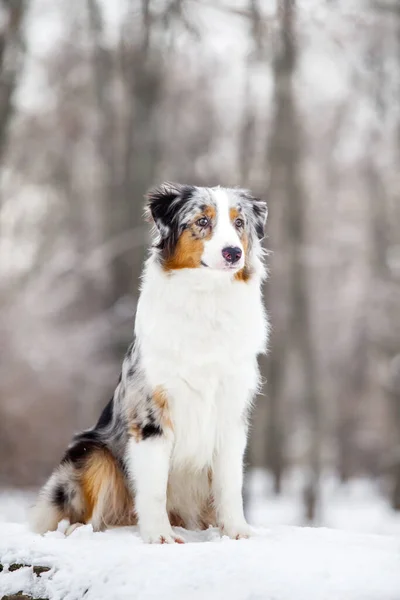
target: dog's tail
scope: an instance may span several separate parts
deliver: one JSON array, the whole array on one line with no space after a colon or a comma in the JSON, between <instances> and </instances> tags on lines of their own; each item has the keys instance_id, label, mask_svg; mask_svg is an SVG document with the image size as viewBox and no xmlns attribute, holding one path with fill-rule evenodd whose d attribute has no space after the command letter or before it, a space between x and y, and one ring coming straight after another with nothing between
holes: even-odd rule
<instances>
[{"instance_id":1,"label":"dog's tail","mask_svg":"<svg viewBox=\"0 0 400 600\"><path fill-rule=\"evenodd\" d=\"M30 520L31 529L38 533L55 530L60 520L67 519L71 525L78 523L91 523L96 532L110 526L136 524L136 520L132 497L129 491L122 471L117 462L107 447L100 443L88 432L84 432L76 437L68 449L61 463L53 473L41 491L37 502L31 511Z\"/></svg>"}]
</instances>

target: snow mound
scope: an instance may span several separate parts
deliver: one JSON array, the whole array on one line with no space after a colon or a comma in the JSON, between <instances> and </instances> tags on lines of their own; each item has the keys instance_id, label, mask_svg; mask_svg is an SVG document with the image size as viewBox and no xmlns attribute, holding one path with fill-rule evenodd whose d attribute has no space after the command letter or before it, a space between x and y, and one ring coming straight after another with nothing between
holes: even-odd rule
<instances>
[{"instance_id":1,"label":"snow mound","mask_svg":"<svg viewBox=\"0 0 400 600\"><path fill-rule=\"evenodd\" d=\"M0 597L22 590L33 597L54 600L128 600L138 599L189 600L193 599L272 600L400 600L400 539L393 537L347 533L327 529L286 527L269 529L254 529L255 536L248 540L233 541L219 535L218 530L210 529L205 532L192 532L176 529L186 540L186 545L144 545L135 528L122 528L94 534L90 526L81 527L66 539L61 530L41 536L30 533L24 524L0 523L0 562L4 568L0 576ZM40 565L50 567L49 571L37 576L31 567ZM14 564L32 565L9 572L8 567Z\"/></svg>"}]
</instances>

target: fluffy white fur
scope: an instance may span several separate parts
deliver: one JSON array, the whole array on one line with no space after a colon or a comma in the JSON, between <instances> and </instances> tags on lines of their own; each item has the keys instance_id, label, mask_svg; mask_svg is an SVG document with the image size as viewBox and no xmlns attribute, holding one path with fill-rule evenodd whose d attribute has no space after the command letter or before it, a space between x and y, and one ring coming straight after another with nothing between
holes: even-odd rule
<instances>
[{"instance_id":1,"label":"fluffy white fur","mask_svg":"<svg viewBox=\"0 0 400 600\"><path fill-rule=\"evenodd\" d=\"M265 350L268 330L267 321L262 301L260 286L264 271L260 258L261 247L254 249L252 259L253 276L245 283L235 280L230 270L225 270L221 252L225 246L243 246L229 219L229 197L223 189L213 192L216 201L219 223L210 241L205 243L204 262L215 269L184 269L166 273L152 255L147 262L137 312L135 329L140 352L140 361L150 387L166 389L174 430L169 439L161 442L151 438L129 446L129 464L137 496L137 509L142 536L148 541L164 538L169 542L174 537L165 515L166 481L184 479L180 494L176 495L170 508L189 515L194 499L188 488L201 497L195 502L198 506L207 494L206 473L210 467L212 471L212 488L218 523L224 533L233 538L249 535L249 529L244 519L242 501L242 469L247 430L247 413L259 383L257 355ZM243 268L244 254L235 270ZM146 475L151 468L151 481ZM202 477L205 484L199 486Z\"/></svg>"}]
</instances>

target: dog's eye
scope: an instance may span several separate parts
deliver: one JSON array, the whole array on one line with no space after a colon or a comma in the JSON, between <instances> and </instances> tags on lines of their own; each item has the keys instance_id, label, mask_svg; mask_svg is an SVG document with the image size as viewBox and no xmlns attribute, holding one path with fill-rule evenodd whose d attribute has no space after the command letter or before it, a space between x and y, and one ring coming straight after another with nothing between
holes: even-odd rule
<instances>
[{"instance_id":1,"label":"dog's eye","mask_svg":"<svg viewBox=\"0 0 400 600\"><path fill-rule=\"evenodd\" d=\"M209 224L209 219L206 217L201 217L196 221L196 225L203 228L207 227Z\"/></svg>"},{"instance_id":2,"label":"dog's eye","mask_svg":"<svg viewBox=\"0 0 400 600\"><path fill-rule=\"evenodd\" d=\"M240 218L237 218L235 221L235 225L238 229L243 227L244 225L244 220Z\"/></svg>"}]
</instances>

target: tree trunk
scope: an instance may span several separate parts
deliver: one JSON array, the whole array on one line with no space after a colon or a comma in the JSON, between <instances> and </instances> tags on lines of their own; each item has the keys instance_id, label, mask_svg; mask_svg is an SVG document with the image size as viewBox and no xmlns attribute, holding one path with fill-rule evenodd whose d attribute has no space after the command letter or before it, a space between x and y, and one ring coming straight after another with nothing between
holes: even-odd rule
<instances>
[{"instance_id":1,"label":"tree trunk","mask_svg":"<svg viewBox=\"0 0 400 600\"><path fill-rule=\"evenodd\" d=\"M297 50L295 42L295 3L291 0L283 0L279 6L280 27L273 64L275 115L269 150L270 179L269 196L271 209L270 234L271 249L282 255L273 261L271 272L275 282L271 289L267 286L267 296L270 302L275 332L272 336L271 351L273 358L269 364L269 434L268 447L269 463L273 472L276 491L280 489L283 466L283 429L282 416L285 400L285 375L291 350L295 348L299 357L304 379L304 398L309 432L309 446L307 454L308 474L304 495L306 503L306 515L308 520L314 520L317 501L320 466L319 461L319 438L320 420L315 365L310 327L307 270L304 263L305 222L306 205L300 173L302 143L293 87Z\"/></svg>"},{"instance_id":2,"label":"tree trunk","mask_svg":"<svg viewBox=\"0 0 400 600\"><path fill-rule=\"evenodd\" d=\"M2 159L6 144L8 128L13 111L13 95L23 68L24 48L24 43L22 29L27 4L26 0L0 0L0 6L5 14L5 20L4 25L0 26L0 162Z\"/></svg>"}]
</instances>

